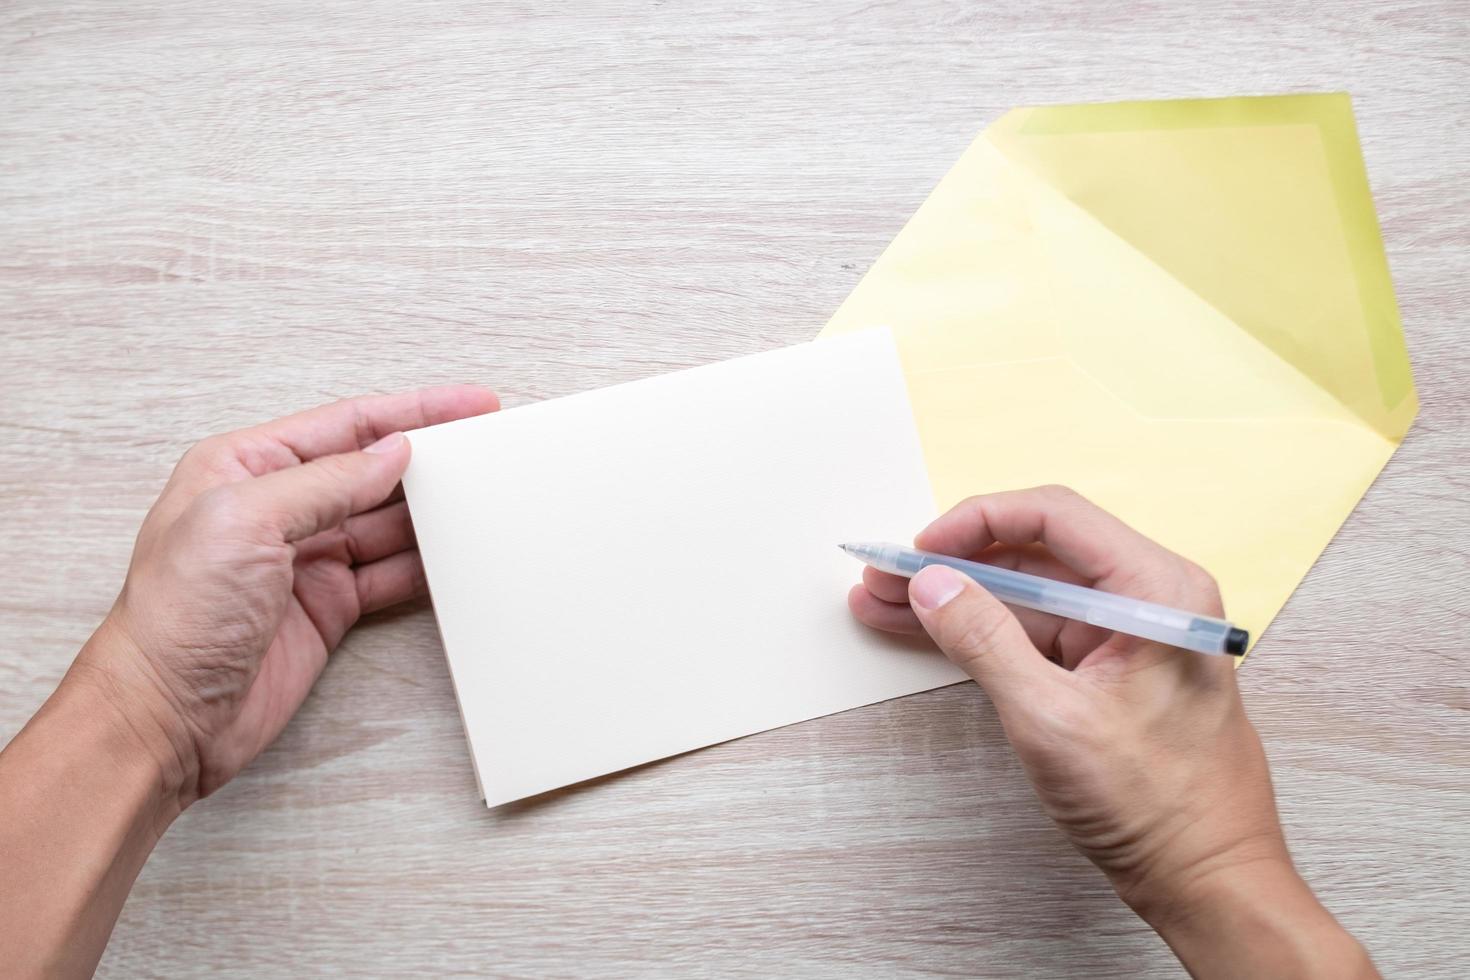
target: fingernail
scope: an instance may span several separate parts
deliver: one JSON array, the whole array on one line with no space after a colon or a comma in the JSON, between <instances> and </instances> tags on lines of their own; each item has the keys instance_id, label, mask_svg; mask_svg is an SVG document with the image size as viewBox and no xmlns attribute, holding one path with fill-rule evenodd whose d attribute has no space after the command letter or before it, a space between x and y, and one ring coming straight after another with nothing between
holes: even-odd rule
<instances>
[{"instance_id":1,"label":"fingernail","mask_svg":"<svg viewBox=\"0 0 1470 980\"><path fill-rule=\"evenodd\" d=\"M937 610L952 600L963 590L965 582L964 577L958 572L946 566L932 565L924 568L912 579L910 587L910 598L913 603L927 610Z\"/></svg>"},{"instance_id":2,"label":"fingernail","mask_svg":"<svg viewBox=\"0 0 1470 980\"><path fill-rule=\"evenodd\" d=\"M401 431L388 434L362 450L368 453L381 454L392 452L404 441L405 437Z\"/></svg>"}]
</instances>

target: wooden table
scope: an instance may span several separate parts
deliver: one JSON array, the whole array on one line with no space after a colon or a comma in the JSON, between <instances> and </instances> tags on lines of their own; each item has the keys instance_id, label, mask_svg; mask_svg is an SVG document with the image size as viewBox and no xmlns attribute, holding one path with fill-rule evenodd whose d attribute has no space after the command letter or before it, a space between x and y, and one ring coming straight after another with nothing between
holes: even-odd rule
<instances>
[{"instance_id":1,"label":"wooden table","mask_svg":"<svg viewBox=\"0 0 1470 980\"><path fill-rule=\"evenodd\" d=\"M1410 437L1260 645L1241 680L1272 757L1284 818L1303 872L1390 974L1459 977L1470 959L1466 651L1469 647L1470 271L1470 10L1460 2L1193 4L830 2L498 4L345 0L312 4L7 0L0 8L0 539L0 732L13 733L44 698L117 591L137 524L180 452L201 436L351 394L466 379L493 383L513 405L809 339L980 127L1014 104L1275 91L1352 90L1424 407ZM961 686L736 741L495 813L480 806L431 613L420 607L373 620L352 633L290 729L247 773L174 826L141 876L100 969L103 976L281 976L294 974L1174 976L1175 960L1043 819L981 693Z\"/></svg>"}]
</instances>

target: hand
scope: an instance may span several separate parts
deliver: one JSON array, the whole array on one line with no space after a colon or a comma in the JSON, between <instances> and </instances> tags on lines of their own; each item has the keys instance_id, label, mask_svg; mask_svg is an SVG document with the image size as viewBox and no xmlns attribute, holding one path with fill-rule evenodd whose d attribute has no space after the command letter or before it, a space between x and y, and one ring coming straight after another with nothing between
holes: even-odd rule
<instances>
[{"instance_id":1,"label":"hand","mask_svg":"<svg viewBox=\"0 0 1470 980\"><path fill-rule=\"evenodd\" d=\"M424 579L406 506L390 499L411 455L403 430L496 410L499 401L484 388L458 387L343 402L200 443L185 455L142 525L122 593L57 690L0 753L0 861L7 883L0 891L0 939L7 975L84 976L93 971L132 883L160 836L188 803L222 786L276 737L303 700L330 653L359 616L423 593Z\"/></svg>"},{"instance_id":2,"label":"hand","mask_svg":"<svg viewBox=\"0 0 1470 980\"><path fill-rule=\"evenodd\" d=\"M122 593L97 635L79 655L69 680L92 685L158 753L185 804L222 786L273 741L305 698L330 653L360 616L425 593L425 582L405 502L389 500L410 458L404 430L493 411L499 407L495 394L476 387L453 387L340 402L239 432L208 438L186 453L142 525Z\"/></svg>"},{"instance_id":3,"label":"hand","mask_svg":"<svg viewBox=\"0 0 1470 980\"><path fill-rule=\"evenodd\" d=\"M1302 925L1284 942L1305 942L1304 936L1346 938L1342 963L1372 966L1297 878L1286 849L1262 745L1244 711L1231 658L1199 655L1028 610L1011 611L965 575L934 565L909 580L868 569L848 598L854 616L871 627L902 633L926 633L986 690L1046 812L1079 850L1103 871L1123 899L1160 930L1193 972L1208 972L1223 961L1207 949L1229 933L1227 922L1271 916L1270 901L1292 904ZM1071 491L1051 487L971 498L944 515L915 537L916 548L968 558L1214 616L1223 616L1219 590L1203 569L1154 543ZM1266 961L1232 961L1229 967L1261 976L1288 964L1289 956ZM1259 931L1253 940L1257 953L1270 947ZM1307 963L1323 965L1320 953Z\"/></svg>"}]
</instances>

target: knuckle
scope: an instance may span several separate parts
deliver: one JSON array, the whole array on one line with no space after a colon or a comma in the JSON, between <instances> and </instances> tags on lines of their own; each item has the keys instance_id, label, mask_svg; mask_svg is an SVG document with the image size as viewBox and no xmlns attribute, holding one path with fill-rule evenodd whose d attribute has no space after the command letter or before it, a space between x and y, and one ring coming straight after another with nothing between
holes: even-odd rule
<instances>
[{"instance_id":1,"label":"knuckle","mask_svg":"<svg viewBox=\"0 0 1470 980\"><path fill-rule=\"evenodd\" d=\"M1185 561L1185 579L1193 590L1206 594L1218 592L1218 584L1214 577L1203 567L1191 561Z\"/></svg>"},{"instance_id":2,"label":"knuckle","mask_svg":"<svg viewBox=\"0 0 1470 980\"><path fill-rule=\"evenodd\" d=\"M1217 580L1203 567L1193 562L1185 561L1184 582L1190 597L1206 604L1214 610L1222 608L1221 594Z\"/></svg>"},{"instance_id":3,"label":"knuckle","mask_svg":"<svg viewBox=\"0 0 1470 980\"><path fill-rule=\"evenodd\" d=\"M324 543L326 547L346 557L349 562L353 564L361 563L366 552L356 531L345 524L327 534L327 539Z\"/></svg>"},{"instance_id":4,"label":"knuckle","mask_svg":"<svg viewBox=\"0 0 1470 980\"><path fill-rule=\"evenodd\" d=\"M226 484L205 491L195 498L190 507L193 523L210 533L217 533L236 526L240 523L244 511L238 488L233 484Z\"/></svg>"},{"instance_id":5,"label":"knuckle","mask_svg":"<svg viewBox=\"0 0 1470 980\"><path fill-rule=\"evenodd\" d=\"M986 499L986 495L973 495L966 498L952 508L951 511L971 511L983 505Z\"/></svg>"},{"instance_id":6,"label":"knuckle","mask_svg":"<svg viewBox=\"0 0 1470 980\"><path fill-rule=\"evenodd\" d=\"M355 442L358 447L364 447L374 441L373 425L365 406L363 398L347 398L339 400L338 405L350 409Z\"/></svg>"},{"instance_id":7,"label":"knuckle","mask_svg":"<svg viewBox=\"0 0 1470 980\"><path fill-rule=\"evenodd\" d=\"M973 495L961 500L949 508L941 515L930 522L923 533L927 533L932 528L939 526L961 524L983 519L983 510L986 499L986 495Z\"/></svg>"},{"instance_id":8,"label":"knuckle","mask_svg":"<svg viewBox=\"0 0 1470 980\"><path fill-rule=\"evenodd\" d=\"M984 520L983 514L987 499L986 495L972 495L958 502L930 523L925 530L926 534L930 528L943 525L954 526L971 524Z\"/></svg>"},{"instance_id":9,"label":"knuckle","mask_svg":"<svg viewBox=\"0 0 1470 980\"><path fill-rule=\"evenodd\" d=\"M354 577L354 584L357 602L359 610L368 610L374 608L379 590L377 575L374 570L365 569L358 572Z\"/></svg>"},{"instance_id":10,"label":"knuckle","mask_svg":"<svg viewBox=\"0 0 1470 980\"><path fill-rule=\"evenodd\" d=\"M1077 491L1067 486L1059 484L1047 484L1035 488L1035 492L1047 499L1056 502L1076 500L1083 498Z\"/></svg>"},{"instance_id":11,"label":"knuckle","mask_svg":"<svg viewBox=\"0 0 1470 980\"><path fill-rule=\"evenodd\" d=\"M1062 484L1045 484L1018 492L1029 498L1033 504L1048 513L1063 513L1073 514L1077 512L1089 510L1095 507L1089 499L1073 488Z\"/></svg>"},{"instance_id":12,"label":"knuckle","mask_svg":"<svg viewBox=\"0 0 1470 980\"><path fill-rule=\"evenodd\" d=\"M225 437L220 435L212 435L204 438L186 450L180 461L180 467L195 467L212 468L225 454L227 450L227 441Z\"/></svg>"}]
</instances>

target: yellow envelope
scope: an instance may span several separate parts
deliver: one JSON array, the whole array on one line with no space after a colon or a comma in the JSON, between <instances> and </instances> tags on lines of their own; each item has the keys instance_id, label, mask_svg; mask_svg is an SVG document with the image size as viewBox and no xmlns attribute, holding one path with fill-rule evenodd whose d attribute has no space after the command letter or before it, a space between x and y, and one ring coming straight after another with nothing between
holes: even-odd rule
<instances>
[{"instance_id":1,"label":"yellow envelope","mask_svg":"<svg viewBox=\"0 0 1470 980\"><path fill-rule=\"evenodd\" d=\"M1219 581L1229 616L1258 637L1400 443L1418 408L1407 352L1347 95L1335 94L1044 107L1011 111L979 136L822 330L825 336L887 323L898 338L937 505L943 509L971 494L1049 483L1070 485L1156 540L1204 565Z\"/></svg>"}]
</instances>

